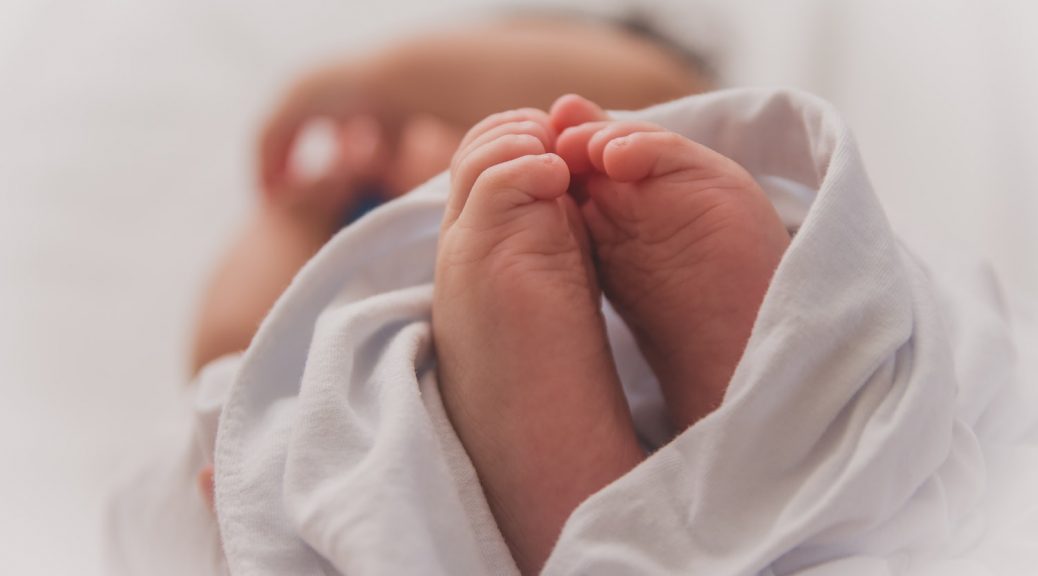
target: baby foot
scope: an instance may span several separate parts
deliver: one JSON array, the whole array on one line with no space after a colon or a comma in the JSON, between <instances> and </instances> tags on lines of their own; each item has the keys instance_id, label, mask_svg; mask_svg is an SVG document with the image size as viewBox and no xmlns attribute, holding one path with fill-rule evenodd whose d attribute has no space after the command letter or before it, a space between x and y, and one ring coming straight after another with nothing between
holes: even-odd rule
<instances>
[{"instance_id":1,"label":"baby foot","mask_svg":"<svg viewBox=\"0 0 1038 576\"><path fill-rule=\"evenodd\" d=\"M602 289L637 337L641 349L659 379L673 425L679 432L714 410L721 403L729 380L743 351L773 273L790 239L772 205L752 177L737 163L693 141L655 125L639 122L610 121L597 106L575 95L561 98L552 109L553 125L561 131L556 147L581 185L580 195L587 197L581 208L594 245Z\"/></svg>"},{"instance_id":2,"label":"baby foot","mask_svg":"<svg viewBox=\"0 0 1038 576\"><path fill-rule=\"evenodd\" d=\"M451 165L451 188L438 249L432 322L438 357L440 384L447 412L478 473L492 511L522 573L535 574L546 560L567 517L581 501L637 464L642 457L610 353L600 310L600 293L591 266L588 241L577 206L567 194L570 173L561 158L548 152L554 145L554 133L544 112L528 109L492 115L474 127L464 139Z\"/></svg>"}]
</instances>

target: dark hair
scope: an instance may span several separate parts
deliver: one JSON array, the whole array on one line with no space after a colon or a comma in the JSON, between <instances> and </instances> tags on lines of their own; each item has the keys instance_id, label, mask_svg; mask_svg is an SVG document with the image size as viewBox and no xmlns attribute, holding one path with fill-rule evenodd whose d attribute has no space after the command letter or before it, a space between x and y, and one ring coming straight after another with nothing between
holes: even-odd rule
<instances>
[{"instance_id":1,"label":"dark hair","mask_svg":"<svg viewBox=\"0 0 1038 576\"><path fill-rule=\"evenodd\" d=\"M625 15L617 17L599 17L598 20L612 24L635 36L640 37L652 42L678 57L690 68L694 70L702 77L709 80L714 80L716 76L715 70L703 56L689 47L662 33L643 9L631 8Z\"/></svg>"},{"instance_id":2,"label":"dark hair","mask_svg":"<svg viewBox=\"0 0 1038 576\"><path fill-rule=\"evenodd\" d=\"M539 19L548 20L566 20L607 25L652 43L676 57L701 78L711 83L717 79L716 71L707 59L687 44L681 42L669 35L663 33L645 8L633 6L629 7L621 14L600 14L570 7L508 7L497 12L499 18L502 14L507 18Z\"/></svg>"}]
</instances>

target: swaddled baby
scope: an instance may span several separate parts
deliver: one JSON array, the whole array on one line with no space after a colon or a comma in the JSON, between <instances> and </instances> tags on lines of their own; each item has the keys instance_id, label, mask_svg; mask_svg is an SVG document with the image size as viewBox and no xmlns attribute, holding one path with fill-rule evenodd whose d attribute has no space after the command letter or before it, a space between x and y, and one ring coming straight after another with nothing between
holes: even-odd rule
<instances>
[{"instance_id":1,"label":"swaddled baby","mask_svg":"<svg viewBox=\"0 0 1038 576\"><path fill-rule=\"evenodd\" d=\"M1011 384L971 376L970 365L1009 343L1001 300L990 296L990 286L932 274L894 237L873 194L851 137L833 109L809 96L781 91L733 91L692 98L618 117L650 119L664 126L609 117L602 109L640 108L706 88L700 70L664 44L611 25L534 20L504 22L422 40L312 75L291 91L261 138L262 203L206 295L193 362L211 365L199 378L201 444L175 472L156 476L177 485L161 508L150 493L122 504L118 534L127 559L161 541L173 573L217 571L196 553L200 544L235 573L538 573L710 574L887 573L938 554L952 559L972 542L985 465L982 417L1022 431L1029 423L988 413L987 406L1025 399ZM341 138L329 170L310 181L294 173L287 158L301 127L315 116L333 119ZM445 168L448 173L339 234L297 277L300 268L374 192L393 197ZM199 501L184 502L181 478L196 477L212 508L214 459L220 531ZM257 325L295 275L251 346ZM152 572L144 557L124 572ZM209 361L250 346L243 358ZM603 295L622 317L602 308Z\"/></svg>"}]
</instances>

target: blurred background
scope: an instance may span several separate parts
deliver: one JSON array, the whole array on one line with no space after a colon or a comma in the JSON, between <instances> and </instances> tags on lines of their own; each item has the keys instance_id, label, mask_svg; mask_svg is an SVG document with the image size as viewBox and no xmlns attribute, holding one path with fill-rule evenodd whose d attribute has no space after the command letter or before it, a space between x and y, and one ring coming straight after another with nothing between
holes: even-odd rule
<instances>
[{"instance_id":1,"label":"blurred background","mask_svg":"<svg viewBox=\"0 0 1038 576\"><path fill-rule=\"evenodd\" d=\"M0 574L101 574L103 514L114 479L184 428L187 342L203 280L254 200L254 139L261 120L292 80L315 65L386 44L411 32L526 3L315 0L135 0L0 0L0 463ZM935 247L950 259L968 253L985 257L1014 290L1038 293L1038 2L971 0L790 0L781 3L738 0L631 2L537 2L609 13L638 9L669 37L706 54L727 86L786 85L806 89L835 102L855 131L878 193L897 231L911 242Z\"/></svg>"}]
</instances>

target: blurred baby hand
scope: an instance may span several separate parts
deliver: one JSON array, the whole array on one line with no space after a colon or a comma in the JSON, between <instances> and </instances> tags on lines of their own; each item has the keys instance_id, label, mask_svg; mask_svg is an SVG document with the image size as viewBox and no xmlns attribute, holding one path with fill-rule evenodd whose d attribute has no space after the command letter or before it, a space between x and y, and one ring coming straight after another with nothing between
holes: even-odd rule
<instances>
[{"instance_id":1,"label":"blurred baby hand","mask_svg":"<svg viewBox=\"0 0 1038 576\"><path fill-rule=\"evenodd\" d=\"M365 188L377 191L387 199L404 193L446 168L463 132L448 120L426 109L421 98L405 105L396 98L404 88L399 87L401 56L386 55L364 63L352 63L319 70L304 77L291 88L268 120L261 134L259 150L260 182L265 198L279 202L305 198L308 203L318 202L330 211L344 207ZM324 126L324 155L316 162L300 163L300 147L306 152L307 136L319 131L312 128Z\"/></svg>"},{"instance_id":2,"label":"blurred baby hand","mask_svg":"<svg viewBox=\"0 0 1038 576\"><path fill-rule=\"evenodd\" d=\"M276 200L299 195L322 195L324 190L336 197L341 196L341 190L381 179L391 159L401 123L401 117L382 95L383 89L375 79L378 75L375 64L351 62L317 70L304 76L288 90L266 122L260 135L258 150L259 178L262 191L267 199ZM295 160L297 144L307 128L323 121L331 125L333 134L331 152L314 174L301 171Z\"/></svg>"}]
</instances>

